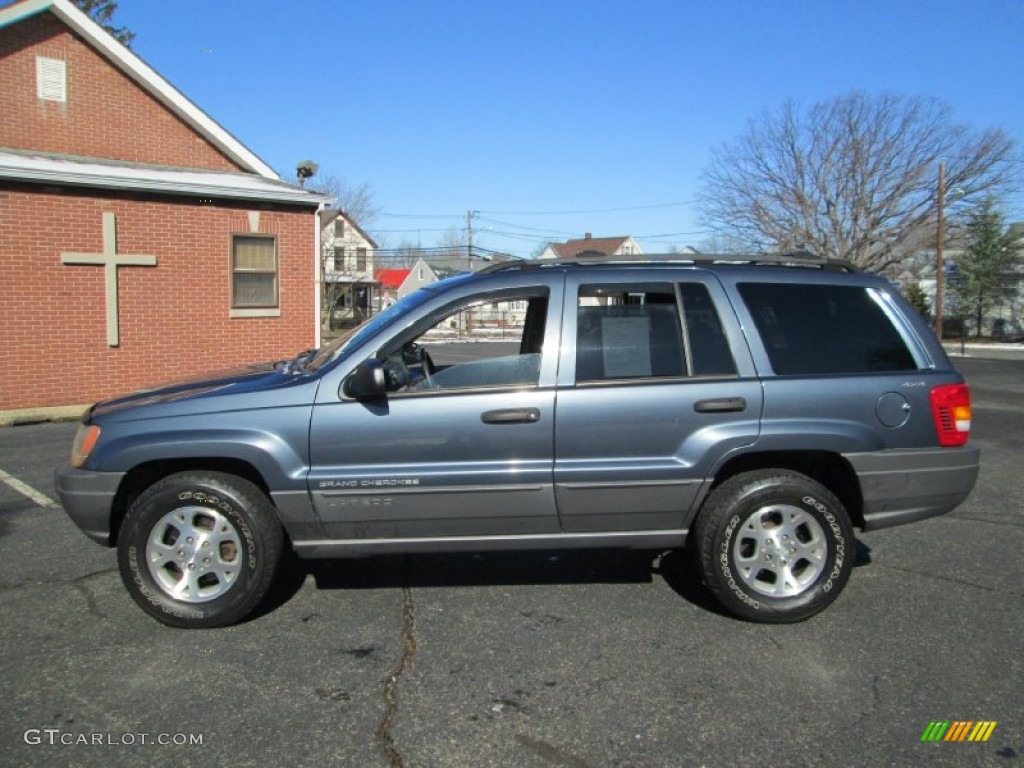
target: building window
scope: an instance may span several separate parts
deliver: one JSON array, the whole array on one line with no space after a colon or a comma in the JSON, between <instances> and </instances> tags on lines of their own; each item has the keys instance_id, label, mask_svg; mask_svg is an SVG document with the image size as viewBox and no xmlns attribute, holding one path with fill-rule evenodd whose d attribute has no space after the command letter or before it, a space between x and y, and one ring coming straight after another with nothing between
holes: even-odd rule
<instances>
[{"instance_id":1,"label":"building window","mask_svg":"<svg viewBox=\"0 0 1024 768\"><path fill-rule=\"evenodd\" d=\"M356 249L356 271L365 271L367 263L367 249L361 247Z\"/></svg>"},{"instance_id":2,"label":"building window","mask_svg":"<svg viewBox=\"0 0 1024 768\"><path fill-rule=\"evenodd\" d=\"M37 84L37 94L39 99L64 103L67 99L66 88L66 62L62 60L36 56Z\"/></svg>"},{"instance_id":3,"label":"building window","mask_svg":"<svg viewBox=\"0 0 1024 768\"><path fill-rule=\"evenodd\" d=\"M278 304L278 267L275 237L244 235L235 235L232 239L232 308L276 308Z\"/></svg>"},{"instance_id":4,"label":"building window","mask_svg":"<svg viewBox=\"0 0 1024 768\"><path fill-rule=\"evenodd\" d=\"M336 238L344 237L345 233L345 223L344 219L340 218L335 219L334 226L334 234Z\"/></svg>"},{"instance_id":5,"label":"building window","mask_svg":"<svg viewBox=\"0 0 1024 768\"><path fill-rule=\"evenodd\" d=\"M345 247L335 247L333 255L333 272L340 272L344 271Z\"/></svg>"}]
</instances>

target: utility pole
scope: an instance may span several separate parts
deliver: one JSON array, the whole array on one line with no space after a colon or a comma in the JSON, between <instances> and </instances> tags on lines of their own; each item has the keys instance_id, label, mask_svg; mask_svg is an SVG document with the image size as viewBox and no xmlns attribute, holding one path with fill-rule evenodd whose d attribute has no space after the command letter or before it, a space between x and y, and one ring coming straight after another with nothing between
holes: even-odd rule
<instances>
[{"instance_id":1,"label":"utility pole","mask_svg":"<svg viewBox=\"0 0 1024 768\"><path fill-rule=\"evenodd\" d=\"M472 220L475 213L471 210L467 210L466 215L467 245L467 264L469 271L472 271L472 253L473 241Z\"/></svg>"},{"instance_id":2,"label":"utility pole","mask_svg":"<svg viewBox=\"0 0 1024 768\"><path fill-rule=\"evenodd\" d=\"M939 167L939 175L937 193L937 222L936 245L936 286L935 311L935 332L941 344L943 331L943 290L944 268L944 251L945 229L944 215L945 189L945 161L941 161Z\"/></svg>"}]
</instances>

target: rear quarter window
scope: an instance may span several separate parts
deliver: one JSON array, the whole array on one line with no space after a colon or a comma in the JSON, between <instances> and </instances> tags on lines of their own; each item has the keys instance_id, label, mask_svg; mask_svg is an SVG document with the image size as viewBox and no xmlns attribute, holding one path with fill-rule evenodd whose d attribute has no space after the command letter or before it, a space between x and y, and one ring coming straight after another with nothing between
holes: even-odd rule
<instances>
[{"instance_id":1,"label":"rear quarter window","mask_svg":"<svg viewBox=\"0 0 1024 768\"><path fill-rule=\"evenodd\" d=\"M842 374L915 370L917 365L903 338L871 291L862 286L774 283L742 283L737 287L752 316L774 372L779 375Z\"/></svg>"}]
</instances>

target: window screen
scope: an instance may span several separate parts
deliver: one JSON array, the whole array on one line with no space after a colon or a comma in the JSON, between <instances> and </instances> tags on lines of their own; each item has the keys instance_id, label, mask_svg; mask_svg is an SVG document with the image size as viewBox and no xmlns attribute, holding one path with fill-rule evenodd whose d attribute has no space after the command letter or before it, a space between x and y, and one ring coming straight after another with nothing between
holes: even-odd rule
<instances>
[{"instance_id":1,"label":"window screen","mask_svg":"<svg viewBox=\"0 0 1024 768\"><path fill-rule=\"evenodd\" d=\"M234 236L232 243L232 306L236 308L251 308L274 307L278 305L278 284L276 243L273 237L241 236Z\"/></svg>"},{"instance_id":2,"label":"window screen","mask_svg":"<svg viewBox=\"0 0 1024 768\"><path fill-rule=\"evenodd\" d=\"M904 341L869 289L854 286L760 283L739 284L740 293L753 318L775 373L785 375L850 373L914 370L917 366Z\"/></svg>"}]
</instances>

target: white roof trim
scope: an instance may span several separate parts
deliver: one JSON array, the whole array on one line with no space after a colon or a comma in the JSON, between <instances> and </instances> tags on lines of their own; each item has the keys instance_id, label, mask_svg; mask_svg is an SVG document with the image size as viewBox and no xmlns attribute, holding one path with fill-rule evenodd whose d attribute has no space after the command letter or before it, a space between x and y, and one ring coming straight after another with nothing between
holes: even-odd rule
<instances>
[{"instance_id":1,"label":"white roof trim","mask_svg":"<svg viewBox=\"0 0 1024 768\"><path fill-rule=\"evenodd\" d=\"M236 138L186 97L153 69L68 0L26 0L0 10L0 29L42 12L51 11L99 51L123 72L227 156L244 168L265 178L281 181L278 174Z\"/></svg>"},{"instance_id":2,"label":"white roof trim","mask_svg":"<svg viewBox=\"0 0 1024 768\"><path fill-rule=\"evenodd\" d=\"M176 195L183 195L225 199L253 200L317 206L332 198L289 185L284 182L252 174L167 168L82 161L30 153L0 151L0 178L17 182L40 183L54 185L80 186Z\"/></svg>"}]
</instances>

